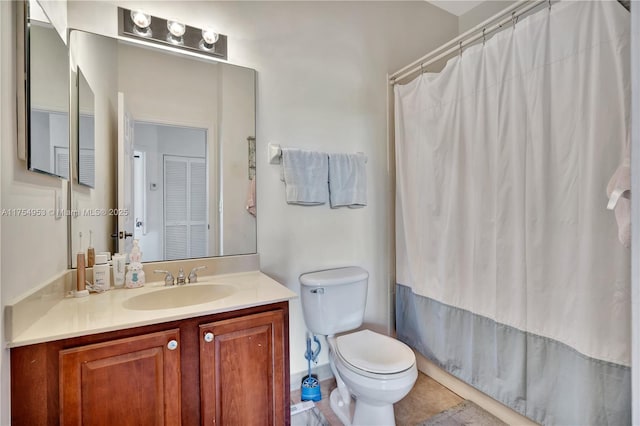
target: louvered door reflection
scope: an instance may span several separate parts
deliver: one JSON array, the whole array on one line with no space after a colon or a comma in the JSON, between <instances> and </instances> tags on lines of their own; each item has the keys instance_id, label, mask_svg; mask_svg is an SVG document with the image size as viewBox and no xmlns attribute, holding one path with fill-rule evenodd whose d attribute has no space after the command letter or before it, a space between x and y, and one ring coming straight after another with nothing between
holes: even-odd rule
<instances>
[{"instance_id":1,"label":"louvered door reflection","mask_svg":"<svg viewBox=\"0 0 640 426\"><path fill-rule=\"evenodd\" d=\"M206 166L204 158L190 157L184 157L164 155L164 248L166 260L182 259L207 256L207 231Z\"/></svg>"}]
</instances>

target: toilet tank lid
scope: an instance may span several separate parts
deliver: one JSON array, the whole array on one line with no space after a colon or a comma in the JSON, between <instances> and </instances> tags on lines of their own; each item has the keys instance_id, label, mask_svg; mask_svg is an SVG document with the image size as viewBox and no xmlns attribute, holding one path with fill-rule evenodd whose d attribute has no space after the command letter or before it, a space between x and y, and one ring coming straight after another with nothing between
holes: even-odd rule
<instances>
[{"instance_id":1,"label":"toilet tank lid","mask_svg":"<svg viewBox=\"0 0 640 426\"><path fill-rule=\"evenodd\" d=\"M299 279L301 284L309 286L327 286L352 283L368 279L368 272L362 268L353 266L352 267L348 267L332 269L306 273L302 274Z\"/></svg>"}]
</instances>

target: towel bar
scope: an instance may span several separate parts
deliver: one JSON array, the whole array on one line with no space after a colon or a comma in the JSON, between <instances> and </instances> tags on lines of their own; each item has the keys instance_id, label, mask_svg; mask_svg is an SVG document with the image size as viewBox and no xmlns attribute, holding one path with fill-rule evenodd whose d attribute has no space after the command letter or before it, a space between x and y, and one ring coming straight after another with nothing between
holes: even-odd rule
<instances>
[{"instance_id":1,"label":"towel bar","mask_svg":"<svg viewBox=\"0 0 640 426\"><path fill-rule=\"evenodd\" d=\"M275 144L269 143L267 153L268 151L268 160L269 164L281 164L282 150L280 144ZM365 155L365 163L368 163L368 159ZM360 152L359 152L359 154L365 154Z\"/></svg>"}]
</instances>

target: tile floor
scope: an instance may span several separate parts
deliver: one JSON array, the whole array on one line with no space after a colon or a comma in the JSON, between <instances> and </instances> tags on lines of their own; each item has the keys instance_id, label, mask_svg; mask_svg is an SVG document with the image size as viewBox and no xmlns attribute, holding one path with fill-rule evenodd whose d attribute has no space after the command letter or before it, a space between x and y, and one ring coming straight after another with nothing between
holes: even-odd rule
<instances>
[{"instance_id":1,"label":"tile floor","mask_svg":"<svg viewBox=\"0 0 640 426\"><path fill-rule=\"evenodd\" d=\"M419 373L416 383L410 393L403 399L397 403L394 407L396 422L397 426L409 426L416 425L438 413L448 409L460 403L463 399L426 375ZM331 409L329 403L329 397L330 391L336 387L334 379L329 379L321 382L321 390L323 399L315 404L331 426L341 426L341 422L337 418ZM300 390L296 390L291 393L291 404L300 402Z\"/></svg>"}]
</instances>

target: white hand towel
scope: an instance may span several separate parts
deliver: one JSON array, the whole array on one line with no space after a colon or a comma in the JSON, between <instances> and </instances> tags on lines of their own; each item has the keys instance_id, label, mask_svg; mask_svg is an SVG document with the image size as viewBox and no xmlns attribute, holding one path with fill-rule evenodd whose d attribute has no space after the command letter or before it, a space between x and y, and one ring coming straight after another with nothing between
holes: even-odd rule
<instances>
[{"instance_id":1,"label":"white hand towel","mask_svg":"<svg viewBox=\"0 0 640 426\"><path fill-rule=\"evenodd\" d=\"M621 243L628 248L630 247L630 230L631 224L630 213L631 203L629 198L631 189L630 174L630 168L629 164L626 160L618 168L610 180L607 186L607 195L610 199L607 209L613 209L618 227L618 236Z\"/></svg>"},{"instance_id":2,"label":"white hand towel","mask_svg":"<svg viewBox=\"0 0 640 426\"><path fill-rule=\"evenodd\" d=\"M311 205L317 205L326 203L328 196L328 157L326 153L317 152L294 149L282 148L283 179L286 187L286 200L288 204Z\"/></svg>"},{"instance_id":3,"label":"white hand towel","mask_svg":"<svg viewBox=\"0 0 640 426\"><path fill-rule=\"evenodd\" d=\"M331 208L335 208L343 206L347 206L353 208L363 207L367 205L366 165L366 157L362 154L329 154L329 187Z\"/></svg>"}]
</instances>

